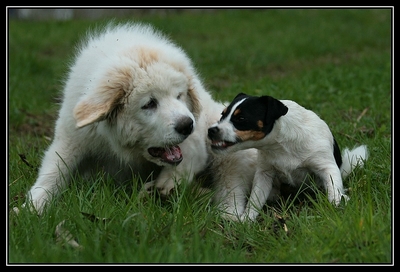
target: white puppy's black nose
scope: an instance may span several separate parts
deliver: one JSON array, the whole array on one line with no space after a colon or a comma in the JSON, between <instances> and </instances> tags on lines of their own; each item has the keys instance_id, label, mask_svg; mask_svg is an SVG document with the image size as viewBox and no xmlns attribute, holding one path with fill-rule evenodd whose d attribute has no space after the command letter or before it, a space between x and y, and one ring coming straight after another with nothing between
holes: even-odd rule
<instances>
[{"instance_id":1,"label":"white puppy's black nose","mask_svg":"<svg viewBox=\"0 0 400 272\"><path fill-rule=\"evenodd\" d=\"M178 124L175 128L176 131L180 134L187 136L191 134L193 130L193 120L189 117L185 117L180 120Z\"/></svg>"}]
</instances>

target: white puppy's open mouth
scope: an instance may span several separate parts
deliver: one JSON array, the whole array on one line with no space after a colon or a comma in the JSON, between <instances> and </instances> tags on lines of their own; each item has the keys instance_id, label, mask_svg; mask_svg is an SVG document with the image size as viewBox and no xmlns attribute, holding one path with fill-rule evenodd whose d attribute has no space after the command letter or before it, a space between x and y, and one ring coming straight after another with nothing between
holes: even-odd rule
<instances>
[{"instance_id":1,"label":"white puppy's open mouth","mask_svg":"<svg viewBox=\"0 0 400 272\"><path fill-rule=\"evenodd\" d=\"M148 153L152 156L158 158L162 161L166 163L174 165L178 165L182 160L183 159L180 147L176 145L177 146L163 147L152 147L148 149Z\"/></svg>"}]
</instances>

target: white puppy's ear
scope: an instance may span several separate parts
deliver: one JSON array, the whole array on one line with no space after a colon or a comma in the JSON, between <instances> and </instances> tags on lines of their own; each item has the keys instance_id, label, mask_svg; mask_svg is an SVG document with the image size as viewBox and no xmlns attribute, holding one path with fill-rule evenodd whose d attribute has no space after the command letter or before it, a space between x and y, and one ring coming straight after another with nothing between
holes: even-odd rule
<instances>
[{"instance_id":1,"label":"white puppy's ear","mask_svg":"<svg viewBox=\"0 0 400 272\"><path fill-rule=\"evenodd\" d=\"M133 88L132 84L133 80L133 75L130 67L122 67L121 68L111 69L105 74L102 80L98 83L97 88L95 88L82 97L74 108L73 112L77 127L80 128L105 119L117 106L122 104L123 100L127 93L131 92Z\"/></svg>"},{"instance_id":2,"label":"white puppy's ear","mask_svg":"<svg viewBox=\"0 0 400 272\"><path fill-rule=\"evenodd\" d=\"M75 107L73 111L74 117L76 121L76 127L80 128L101 120L105 119L117 105L121 103L122 99L125 95L125 92L121 89L111 89L107 90L104 90L100 92L93 92L81 98L81 99Z\"/></svg>"},{"instance_id":3,"label":"white puppy's ear","mask_svg":"<svg viewBox=\"0 0 400 272\"><path fill-rule=\"evenodd\" d=\"M196 90L192 88L191 87L188 91L188 95L190 99L191 106L193 115L194 115L195 119L198 119L202 110L202 108L198 94Z\"/></svg>"}]
</instances>

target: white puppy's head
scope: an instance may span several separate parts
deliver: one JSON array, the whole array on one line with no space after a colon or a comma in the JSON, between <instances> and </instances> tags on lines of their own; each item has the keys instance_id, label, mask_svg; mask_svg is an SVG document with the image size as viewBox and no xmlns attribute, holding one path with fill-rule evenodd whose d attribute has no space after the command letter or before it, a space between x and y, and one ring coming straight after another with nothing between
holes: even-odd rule
<instances>
[{"instance_id":1,"label":"white puppy's head","mask_svg":"<svg viewBox=\"0 0 400 272\"><path fill-rule=\"evenodd\" d=\"M240 92L223 111L220 121L213 125L208 130L208 136L211 141L212 150L216 152L231 152L251 148L259 148L263 145L263 141L271 132L274 126L275 121L288 112L288 108L280 101L270 96L250 96Z\"/></svg>"},{"instance_id":2,"label":"white puppy's head","mask_svg":"<svg viewBox=\"0 0 400 272\"><path fill-rule=\"evenodd\" d=\"M129 160L140 156L159 165L179 164L183 158L179 145L192 133L201 110L197 89L202 87L193 69L189 60L181 50L164 40L158 40L153 44L137 45L124 48L114 56L109 56L97 67L93 67L92 78L88 76L86 87L87 91L82 94L74 109L74 116L78 129L87 129L94 130L108 140L119 157Z\"/></svg>"}]
</instances>

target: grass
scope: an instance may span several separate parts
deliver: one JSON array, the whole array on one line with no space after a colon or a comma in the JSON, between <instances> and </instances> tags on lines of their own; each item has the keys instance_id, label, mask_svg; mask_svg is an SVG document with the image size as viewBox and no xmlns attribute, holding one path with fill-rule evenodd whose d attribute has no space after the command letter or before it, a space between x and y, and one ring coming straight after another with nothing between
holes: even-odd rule
<instances>
[{"instance_id":1,"label":"grass","mask_svg":"<svg viewBox=\"0 0 400 272\"><path fill-rule=\"evenodd\" d=\"M244 263L273 264L387 264L393 263L392 226L392 48L391 9L292 9L236 10L189 12L136 15L135 20L151 23L169 34L191 57L205 84L216 99L228 101L239 92L254 94L268 94L280 99L291 99L316 112L329 124L339 143L344 148L363 143L369 145L370 157L364 168L353 172L345 182L352 200L336 209L328 203L323 193L305 194L283 198L277 203L269 203L255 223L239 223L223 221L213 204L209 203L210 194L194 195L192 186L181 185L170 200L162 202L157 197L142 197L135 189L117 186L101 172L90 182L84 181L78 176L41 218L24 210L18 217L8 213L8 264L74 263L175 264L221 264ZM97 21L84 20L62 21L26 21L10 20L8 26L8 205L9 209L24 203L24 195L34 182L43 152L50 143L61 90L61 83L74 52L73 47L87 30L105 23L106 19ZM83 248L79 250L57 242L54 229L62 220ZM127 21L131 18L119 18L118 21Z\"/></svg>"}]
</instances>

